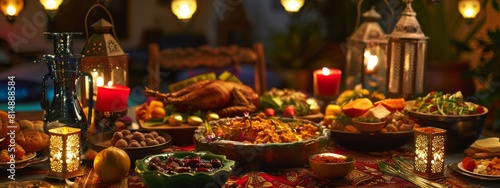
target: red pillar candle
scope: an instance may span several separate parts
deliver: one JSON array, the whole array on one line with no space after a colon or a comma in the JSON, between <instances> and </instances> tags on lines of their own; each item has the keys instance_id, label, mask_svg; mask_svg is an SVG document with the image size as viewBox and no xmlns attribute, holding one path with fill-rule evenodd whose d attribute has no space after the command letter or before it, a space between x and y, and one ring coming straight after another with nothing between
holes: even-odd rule
<instances>
[{"instance_id":1,"label":"red pillar candle","mask_svg":"<svg viewBox=\"0 0 500 188\"><path fill-rule=\"evenodd\" d=\"M125 110L127 109L128 99L130 91L130 88L125 86L108 84L107 86L98 86L97 91L97 96L95 110L100 111L120 111Z\"/></svg>"},{"instance_id":2,"label":"red pillar candle","mask_svg":"<svg viewBox=\"0 0 500 188\"><path fill-rule=\"evenodd\" d=\"M319 69L314 71L313 73L314 83L314 94L317 96L334 96L339 94L340 81L341 75L341 70L335 69L329 69L325 67L323 69Z\"/></svg>"}]
</instances>

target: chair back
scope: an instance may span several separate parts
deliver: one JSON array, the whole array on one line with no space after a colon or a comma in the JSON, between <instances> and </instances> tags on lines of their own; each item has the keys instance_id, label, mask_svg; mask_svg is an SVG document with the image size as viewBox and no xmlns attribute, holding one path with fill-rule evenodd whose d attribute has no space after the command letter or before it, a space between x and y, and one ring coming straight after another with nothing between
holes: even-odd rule
<instances>
[{"instance_id":1,"label":"chair back","mask_svg":"<svg viewBox=\"0 0 500 188\"><path fill-rule=\"evenodd\" d=\"M237 70L241 70L240 64L252 64L254 68L254 76L255 84L253 87L258 94L262 94L266 89L265 60L263 47L262 43L255 43L252 48L241 47L236 45L212 47L207 45L196 48L188 48L166 49L160 50L159 45L155 43L151 43L149 46L149 59L148 82L148 88L159 91L160 89L160 69L169 69L173 70L192 69L200 67L213 68L235 67Z\"/></svg>"}]
</instances>

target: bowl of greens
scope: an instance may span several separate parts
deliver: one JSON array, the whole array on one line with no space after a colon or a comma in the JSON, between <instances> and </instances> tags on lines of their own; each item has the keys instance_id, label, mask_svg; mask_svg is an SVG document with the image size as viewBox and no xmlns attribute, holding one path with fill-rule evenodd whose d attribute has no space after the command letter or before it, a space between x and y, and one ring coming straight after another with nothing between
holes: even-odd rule
<instances>
[{"instance_id":1,"label":"bowl of greens","mask_svg":"<svg viewBox=\"0 0 500 188\"><path fill-rule=\"evenodd\" d=\"M410 118L422 127L429 126L445 129L447 133L446 145L445 145L447 153L453 153L462 152L474 142L480 135L483 129L488 109L480 105L475 104L471 102L465 101L461 91L453 94L446 94L442 92L437 92L433 91L423 97L419 97L415 100L407 101L407 105L406 109Z\"/></svg>"}]
</instances>

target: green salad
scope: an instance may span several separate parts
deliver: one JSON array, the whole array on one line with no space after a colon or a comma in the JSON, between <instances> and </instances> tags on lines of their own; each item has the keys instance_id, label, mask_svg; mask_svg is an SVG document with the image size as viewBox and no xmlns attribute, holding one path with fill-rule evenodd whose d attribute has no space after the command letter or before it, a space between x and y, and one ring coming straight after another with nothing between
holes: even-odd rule
<instances>
[{"instance_id":1,"label":"green salad","mask_svg":"<svg viewBox=\"0 0 500 188\"><path fill-rule=\"evenodd\" d=\"M454 94L444 94L441 92L432 91L424 97L418 97L410 110L417 112L433 114L442 115L467 115L483 113L486 110L481 106L477 105L471 102L464 101L463 94L459 91Z\"/></svg>"}]
</instances>

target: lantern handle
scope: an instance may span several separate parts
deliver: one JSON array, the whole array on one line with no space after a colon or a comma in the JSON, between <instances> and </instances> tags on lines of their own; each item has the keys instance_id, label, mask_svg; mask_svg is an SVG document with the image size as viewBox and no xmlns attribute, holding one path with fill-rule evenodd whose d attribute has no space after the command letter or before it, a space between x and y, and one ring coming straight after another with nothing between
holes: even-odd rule
<instances>
[{"instance_id":1,"label":"lantern handle","mask_svg":"<svg viewBox=\"0 0 500 188\"><path fill-rule=\"evenodd\" d=\"M113 25L112 29L113 35L115 39L116 40L117 40L117 36L115 31L114 22L112 16L105 6L102 5L98 3L96 4L94 4L88 11L85 17L85 22L86 40L90 39L89 38L88 23L87 24L88 17L93 8L94 8L98 7L103 9L107 14L110 19L112 25Z\"/></svg>"}]
</instances>

